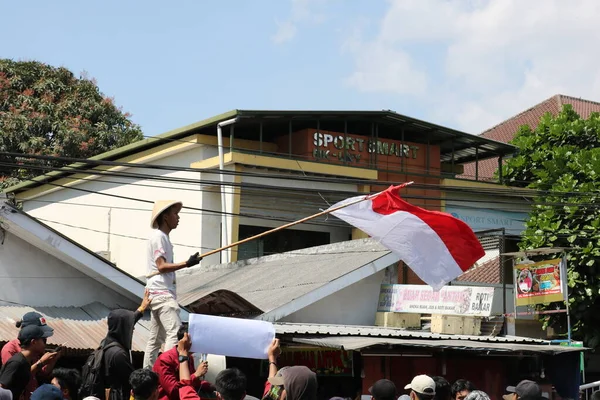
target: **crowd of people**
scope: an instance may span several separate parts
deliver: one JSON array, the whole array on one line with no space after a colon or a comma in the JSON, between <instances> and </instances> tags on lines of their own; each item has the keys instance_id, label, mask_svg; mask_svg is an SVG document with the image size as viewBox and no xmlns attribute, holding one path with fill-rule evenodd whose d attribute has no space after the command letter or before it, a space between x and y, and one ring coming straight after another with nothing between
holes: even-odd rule
<instances>
[{"instance_id":1,"label":"crowd of people","mask_svg":"<svg viewBox=\"0 0 600 400\"><path fill-rule=\"evenodd\" d=\"M44 316L34 312L27 313L17 324L19 331L17 339L9 342L2 348L2 368L0 372L0 400L195 400L208 399L231 400L252 400L246 393L247 379L243 372L235 368L225 369L217 375L214 382L207 382L204 378L208 371L208 362L203 360L195 367L191 351L191 340L186 323L181 323L176 334L176 346L159 354L151 368L135 369L130 356L134 326L151 302L148 290L139 308L135 311L121 309L112 311L107 318L108 332L100 347L87 362L94 361L94 356L99 357L100 372L97 377L84 367L82 374L76 369L54 368L62 353L61 348L46 352L46 341L55 332L47 325ZM491 400L484 391L477 390L471 382L462 379L451 384L442 377L419 375L403 388L408 394L401 394L393 382L385 379L377 381L369 390L372 400ZM304 365L279 368L277 363L281 352L279 340L275 339L268 350L269 373L265 383L262 400L317 400L317 375ZM543 400L541 389L537 383L525 380L513 387L508 387L504 400ZM39 386L40 381L49 382Z\"/></svg>"}]
</instances>

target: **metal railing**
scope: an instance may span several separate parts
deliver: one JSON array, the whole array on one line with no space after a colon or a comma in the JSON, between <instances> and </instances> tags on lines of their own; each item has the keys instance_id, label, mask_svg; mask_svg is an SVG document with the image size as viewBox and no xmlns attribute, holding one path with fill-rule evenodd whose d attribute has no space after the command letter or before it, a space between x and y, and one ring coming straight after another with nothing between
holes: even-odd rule
<instances>
[{"instance_id":1,"label":"metal railing","mask_svg":"<svg viewBox=\"0 0 600 400\"><path fill-rule=\"evenodd\" d=\"M583 400L590 400L592 396L592 395L595 391L600 390L600 381L596 381L594 382L588 383L580 386L580 390L581 396L579 397Z\"/></svg>"}]
</instances>

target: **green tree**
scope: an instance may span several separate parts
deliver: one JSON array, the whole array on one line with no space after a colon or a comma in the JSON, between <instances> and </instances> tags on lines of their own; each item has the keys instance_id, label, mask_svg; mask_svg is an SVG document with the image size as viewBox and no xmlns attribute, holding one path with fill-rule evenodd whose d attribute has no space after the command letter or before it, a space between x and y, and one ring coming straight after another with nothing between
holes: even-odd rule
<instances>
[{"instance_id":1,"label":"green tree","mask_svg":"<svg viewBox=\"0 0 600 400\"><path fill-rule=\"evenodd\" d=\"M549 114L541 118L539 125L533 130L526 126L521 128L512 142L519 150L518 155L508 161L502 170L508 184L540 190L529 218L521 245L522 249L530 249L542 247L573 247L568 253L568 280L571 316L574 337L585 342L589 347L600 347L600 151L600 114L594 113L587 119L583 119L567 104L556 118ZM561 328L562 333L566 331L564 316L554 314L545 319L545 324ZM539 307L543 309L556 308L558 304L549 304Z\"/></svg>"},{"instance_id":2,"label":"green tree","mask_svg":"<svg viewBox=\"0 0 600 400\"><path fill-rule=\"evenodd\" d=\"M67 68L50 66L36 61L21 62L0 58L0 152L7 152L82 158L87 158L130 143L139 140L143 137L140 127L132 122L129 114L123 112L115 106L112 99L103 95L94 81L85 77L77 78ZM0 187L7 187L42 173L44 171L13 167L16 159L9 157L0 157ZM34 162L49 167L49 162Z\"/></svg>"}]
</instances>

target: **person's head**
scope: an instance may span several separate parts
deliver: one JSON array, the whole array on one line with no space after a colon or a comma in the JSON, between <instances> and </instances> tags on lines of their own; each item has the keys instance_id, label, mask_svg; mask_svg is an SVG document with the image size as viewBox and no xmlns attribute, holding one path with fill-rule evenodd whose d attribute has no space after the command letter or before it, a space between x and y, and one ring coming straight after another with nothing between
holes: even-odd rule
<instances>
[{"instance_id":1,"label":"person's head","mask_svg":"<svg viewBox=\"0 0 600 400\"><path fill-rule=\"evenodd\" d=\"M179 328L177 334L177 340L179 341L183 339L185 334L188 333L189 326L188 322L182 322L182 323Z\"/></svg>"},{"instance_id":2,"label":"person's head","mask_svg":"<svg viewBox=\"0 0 600 400\"><path fill-rule=\"evenodd\" d=\"M474 390L469 393L465 399L466 400L490 400L489 396L484 392L479 390Z\"/></svg>"},{"instance_id":3,"label":"person's head","mask_svg":"<svg viewBox=\"0 0 600 400\"><path fill-rule=\"evenodd\" d=\"M46 320L44 316L39 313L31 311L23 315L22 319L16 322L16 328L22 328L26 326L32 325L41 326L46 326Z\"/></svg>"},{"instance_id":4,"label":"person's head","mask_svg":"<svg viewBox=\"0 0 600 400\"><path fill-rule=\"evenodd\" d=\"M372 387L369 388L369 392L374 400L395 400L397 395L397 390L395 385L392 381L385 379L381 379L374 383Z\"/></svg>"},{"instance_id":5,"label":"person's head","mask_svg":"<svg viewBox=\"0 0 600 400\"><path fill-rule=\"evenodd\" d=\"M71 400L78 400L78 394L79 388L81 384L81 378L79 372L75 369L58 368L54 369L52 374L53 376L51 383L62 391L64 399Z\"/></svg>"},{"instance_id":6,"label":"person's head","mask_svg":"<svg viewBox=\"0 0 600 400\"><path fill-rule=\"evenodd\" d=\"M281 400L282 394L284 390L283 383L283 373L290 367L284 366L278 370L274 378L275 379L279 380L280 385L271 384L271 389L263 396L262 400Z\"/></svg>"},{"instance_id":7,"label":"person's head","mask_svg":"<svg viewBox=\"0 0 600 400\"><path fill-rule=\"evenodd\" d=\"M130 375L129 381L131 388L131 395L136 400L157 400L159 391L159 379L156 373L148 369L138 369Z\"/></svg>"},{"instance_id":8,"label":"person's head","mask_svg":"<svg viewBox=\"0 0 600 400\"><path fill-rule=\"evenodd\" d=\"M215 385L217 393L217 397L222 400L242 400L246 395L246 389L247 379L243 372L236 368L229 368L221 371L215 378Z\"/></svg>"},{"instance_id":9,"label":"person's head","mask_svg":"<svg viewBox=\"0 0 600 400\"><path fill-rule=\"evenodd\" d=\"M269 378L269 382L273 385L283 385L284 388L280 396L280 400L316 400L317 396L317 379L315 373L305 366L292 366L283 371L282 372L280 377L275 377Z\"/></svg>"},{"instance_id":10,"label":"person's head","mask_svg":"<svg viewBox=\"0 0 600 400\"><path fill-rule=\"evenodd\" d=\"M436 393L436 385L433 379L426 375L419 375L414 377L410 384L406 385L405 388L406 390L410 390L410 396L411 400L433 400Z\"/></svg>"},{"instance_id":11,"label":"person's head","mask_svg":"<svg viewBox=\"0 0 600 400\"><path fill-rule=\"evenodd\" d=\"M32 400L63 400L63 394L60 389L53 385L49 384L44 384L37 388L32 394L30 398Z\"/></svg>"},{"instance_id":12,"label":"person's head","mask_svg":"<svg viewBox=\"0 0 600 400\"><path fill-rule=\"evenodd\" d=\"M135 325L135 313L129 310L117 309L110 312L107 319L108 331L108 336L119 343L127 350L131 349L132 343L133 333Z\"/></svg>"},{"instance_id":13,"label":"person's head","mask_svg":"<svg viewBox=\"0 0 600 400\"><path fill-rule=\"evenodd\" d=\"M431 377L434 381L436 386L434 400L451 400L451 388L449 383L444 377L438 376Z\"/></svg>"},{"instance_id":14,"label":"person's head","mask_svg":"<svg viewBox=\"0 0 600 400\"><path fill-rule=\"evenodd\" d=\"M540 400L542 397L542 393L541 389L538 384L532 381L528 380L523 380L516 386L510 386L506 388L507 394L502 397L506 400Z\"/></svg>"},{"instance_id":15,"label":"person's head","mask_svg":"<svg viewBox=\"0 0 600 400\"><path fill-rule=\"evenodd\" d=\"M30 352L36 355L42 355L45 351L47 339L53 335L53 329L45 325L41 326L35 325L28 325L20 329L18 336L21 348Z\"/></svg>"},{"instance_id":16,"label":"person's head","mask_svg":"<svg viewBox=\"0 0 600 400\"><path fill-rule=\"evenodd\" d=\"M182 202L174 200L164 200L155 202L152 213L151 224L152 228L156 229L160 229L164 231L169 232L177 227L179 222L179 213L183 206Z\"/></svg>"},{"instance_id":17,"label":"person's head","mask_svg":"<svg viewBox=\"0 0 600 400\"><path fill-rule=\"evenodd\" d=\"M476 389L475 387L470 381L462 379L458 379L452 386L452 400L464 400L468 394Z\"/></svg>"}]
</instances>

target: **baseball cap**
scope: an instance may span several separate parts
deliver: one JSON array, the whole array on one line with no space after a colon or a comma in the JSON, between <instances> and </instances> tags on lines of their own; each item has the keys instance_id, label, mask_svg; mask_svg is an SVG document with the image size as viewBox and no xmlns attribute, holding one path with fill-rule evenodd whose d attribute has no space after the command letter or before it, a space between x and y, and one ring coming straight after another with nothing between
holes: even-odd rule
<instances>
[{"instance_id":1,"label":"baseball cap","mask_svg":"<svg viewBox=\"0 0 600 400\"><path fill-rule=\"evenodd\" d=\"M47 326L28 325L24 327L19 331L18 338L21 343L28 343L32 340L51 337L53 334L53 329Z\"/></svg>"},{"instance_id":2,"label":"baseball cap","mask_svg":"<svg viewBox=\"0 0 600 400\"><path fill-rule=\"evenodd\" d=\"M31 400L63 400L63 394L61 390L53 385L49 384L44 384L39 387L33 392L31 396Z\"/></svg>"},{"instance_id":3,"label":"baseball cap","mask_svg":"<svg viewBox=\"0 0 600 400\"><path fill-rule=\"evenodd\" d=\"M510 386L506 388L506 392L511 393L516 393L521 399L528 400L541 399L542 395L541 389L537 383L529 380L523 380L516 386Z\"/></svg>"},{"instance_id":4,"label":"baseball cap","mask_svg":"<svg viewBox=\"0 0 600 400\"><path fill-rule=\"evenodd\" d=\"M428 395L435 395L435 391L436 385L433 379L426 375L419 375L414 377L410 384L406 385L405 389L409 390L413 390L415 392Z\"/></svg>"},{"instance_id":5,"label":"baseball cap","mask_svg":"<svg viewBox=\"0 0 600 400\"><path fill-rule=\"evenodd\" d=\"M284 382L283 373L290 367L286 366L280 369L274 377L268 378L269 383L274 386L284 386Z\"/></svg>"},{"instance_id":6,"label":"baseball cap","mask_svg":"<svg viewBox=\"0 0 600 400\"><path fill-rule=\"evenodd\" d=\"M44 316L39 313L35 312L32 311L25 314L23 316L20 322L21 322L20 326L21 328L27 326L31 325L40 326L46 326L46 320Z\"/></svg>"},{"instance_id":7,"label":"baseball cap","mask_svg":"<svg viewBox=\"0 0 600 400\"><path fill-rule=\"evenodd\" d=\"M391 381L386 379L382 379L374 383L373 386L369 388L369 393L377 400L381 399L384 400L393 400L396 398L397 392L395 384Z\"/></svg>"}]
</instances>

